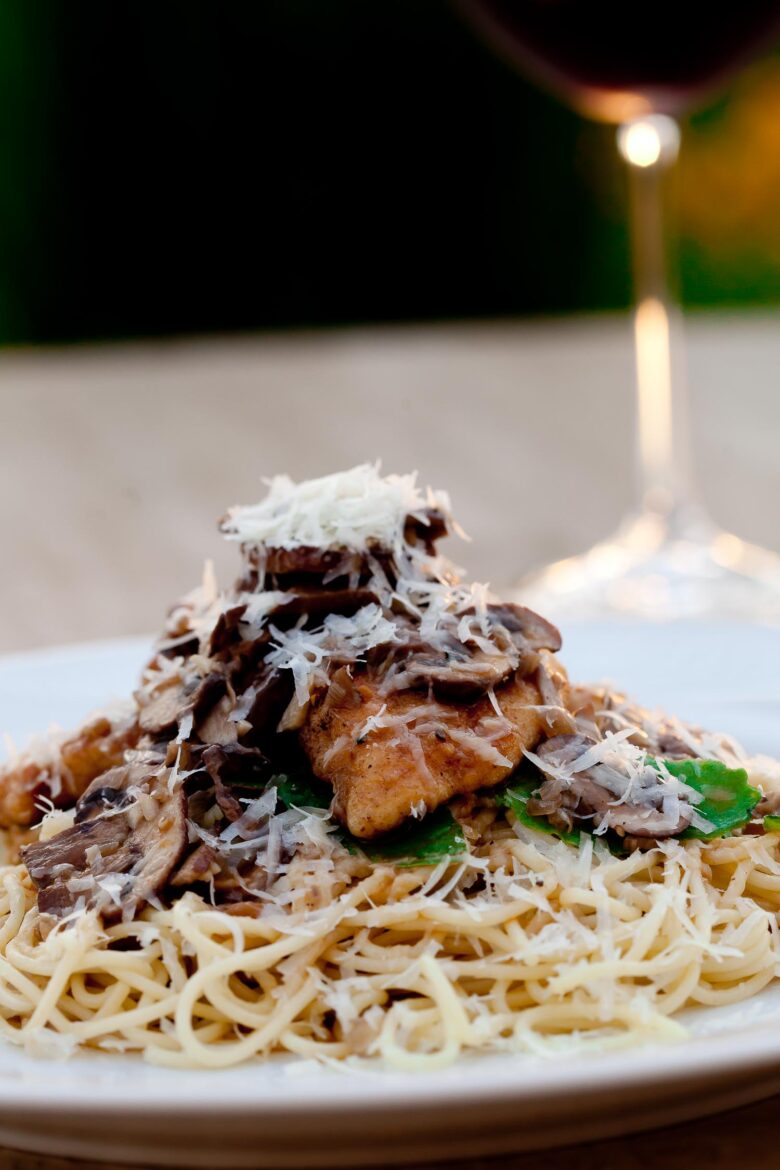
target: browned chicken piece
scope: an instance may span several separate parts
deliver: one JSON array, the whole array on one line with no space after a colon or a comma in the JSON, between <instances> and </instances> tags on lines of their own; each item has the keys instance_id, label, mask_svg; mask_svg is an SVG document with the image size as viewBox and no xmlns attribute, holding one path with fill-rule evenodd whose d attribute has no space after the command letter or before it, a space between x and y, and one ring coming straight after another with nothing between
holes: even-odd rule
<instances>
[{"instance_id":1,"label":"browned chicken piece","mask_svg":"<svg viewBox=\"0 0 780 1170\"><path fill-rule=\"evenodd\" d=\"M334 812L354 836L367 839L396 828L415 811L430 811L455 796L500 783L520 762L524 748L532 749L546 733L545 712L533 708L544 702L534 679L515 677L494 692L506 722L502 723L487 695L471 703L442 703L417 690L381 694L378 684L364 675L351 680L344 668L335 675L328 690L314 704L299 735L317 776L333 785L335 792ZM365 730L366 720L376 716L379 726ZM502 755L509 763L498 762Z\"/></svg>"},{"instance_id":2,"label":"browned chicken piece","mask_svg":"<svg viewBox=\"0 0 780 1170\"><path fill-rule=\"evenodd\" d=\"M137 724L127 721L116 724L103 715L96 718L64 741L49 762L23 758L0 769L0 828L26 827L40 820L42 812L37 803L42 797L49 799L58 807L71 807L96 777L105 771L123 762L125 751L136 744L139 734Z\"/></svg>"}]
</instances>

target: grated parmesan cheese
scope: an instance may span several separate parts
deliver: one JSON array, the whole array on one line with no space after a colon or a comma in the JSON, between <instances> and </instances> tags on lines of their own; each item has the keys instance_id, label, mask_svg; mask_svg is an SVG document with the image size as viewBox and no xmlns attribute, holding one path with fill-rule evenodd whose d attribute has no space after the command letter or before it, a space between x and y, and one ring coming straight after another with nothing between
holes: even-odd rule
<instances>
[{"instance_id":1,"label":"grated parmesan cheese","mask_svg":"<svg viewBox=\"0 0 780 1170\"><path fill-rule=\"evenodd\" d=\"M296 483L284 474L265 480L269 490L266 498L256 505L231 507L223 527L226 538L248 544L265 544L272 547L289 549L303 546L329 548L334 547L365 551L377 544L392 548L402 539L406 516L417 516L425 523L425 508L435 508L449 518L450 504L447 493L428 490L424 493L417 487L416 474L380 476L378 464L362 464L347 471Z\"/></svg>"}]
</instances>

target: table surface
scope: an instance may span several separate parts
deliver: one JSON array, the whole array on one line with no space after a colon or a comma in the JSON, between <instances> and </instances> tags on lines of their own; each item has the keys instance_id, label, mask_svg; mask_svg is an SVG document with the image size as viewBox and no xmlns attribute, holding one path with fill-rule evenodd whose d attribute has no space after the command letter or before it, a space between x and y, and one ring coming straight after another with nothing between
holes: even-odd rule
<instances>
[{"instance_id":1,"label":"table surface","mask_svg":"<svg viewBox=\"0 0 780 1170\"><path fill-rule=\"evenodd\" d=\"M4 353L0 357L0 526L4 570L0 577L0 651L156 629L167 603L197 581L204 556L213 556L224 578L234 571L235 550L222 546L213 524L228 504L258 498L261 476L286 471L298 478L381 457L386 470L419 469L422 481L451 489L456 511L475 538L455 555L470 571L498 585L535 564L580 550L610 530L633 501L633 423L631 338L628 318L379 330ZM777 523L780 339L776 316L698 317L689 327L688 365L696 456L704 498L717 518L746 537L780 548ZM776 1123L780 1098L726 1115L654 1133L550 1152L520 1155L491 1164L517 1170L587 1170L610 1165L687 1170L693 1157L712 1169L777 1167ZM0 1151L0 1170L65 1170L76 1163ZM489 1162L471 1162L461 1168L488 1170Z\"/></svg>"}]
</instances>

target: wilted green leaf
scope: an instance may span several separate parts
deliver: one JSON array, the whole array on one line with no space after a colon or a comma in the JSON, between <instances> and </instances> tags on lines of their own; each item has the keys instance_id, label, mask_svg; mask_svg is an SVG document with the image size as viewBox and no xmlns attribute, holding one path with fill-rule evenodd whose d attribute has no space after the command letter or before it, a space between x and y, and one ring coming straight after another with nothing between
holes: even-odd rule
<instances>
[{"instance_id":1,"label":"wilted green leaf","mask_svg":"<svg viewBox=\"0 0 780 1170\"><path fill-rule=\"evenodd\" d=\"M703 795L704 800L696 806L696 811L713 825L713 829L707 832L691 827L687 828L680 836L684 838L710 839L726 835L749 821L753 810L761 798L761 792L749 784L747 772L743 769L731 769L722 762L713 760L685 759L661 761L668 772ZM658 769L658 762L648 756L648 763Z\"/></svg>"}]
</instances>

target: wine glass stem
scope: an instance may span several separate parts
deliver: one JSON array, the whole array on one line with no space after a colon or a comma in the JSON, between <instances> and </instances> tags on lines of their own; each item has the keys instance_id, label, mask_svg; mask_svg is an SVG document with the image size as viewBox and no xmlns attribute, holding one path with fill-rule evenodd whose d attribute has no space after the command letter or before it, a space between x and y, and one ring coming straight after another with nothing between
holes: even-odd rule
<instances>
[{"instance_id":1,"label":"wine glass stem","mask_svg":"<svg viewBox=\"0 0 780 1170\"><path fill-rule=\"evenodd\" d=\"M637 404L637 438L640 499L643 511L656 515L669 529L678 526L692 509L692 501L686 397L682 364L681 314L670 289L667 258L668 238L664 214L665 178L677 155L680 130L670 117L655 115L628 122L618 129L618 146L628 166L630 191L632 252L635 303L634 316Z\"/></svg>"}]
</instances>

